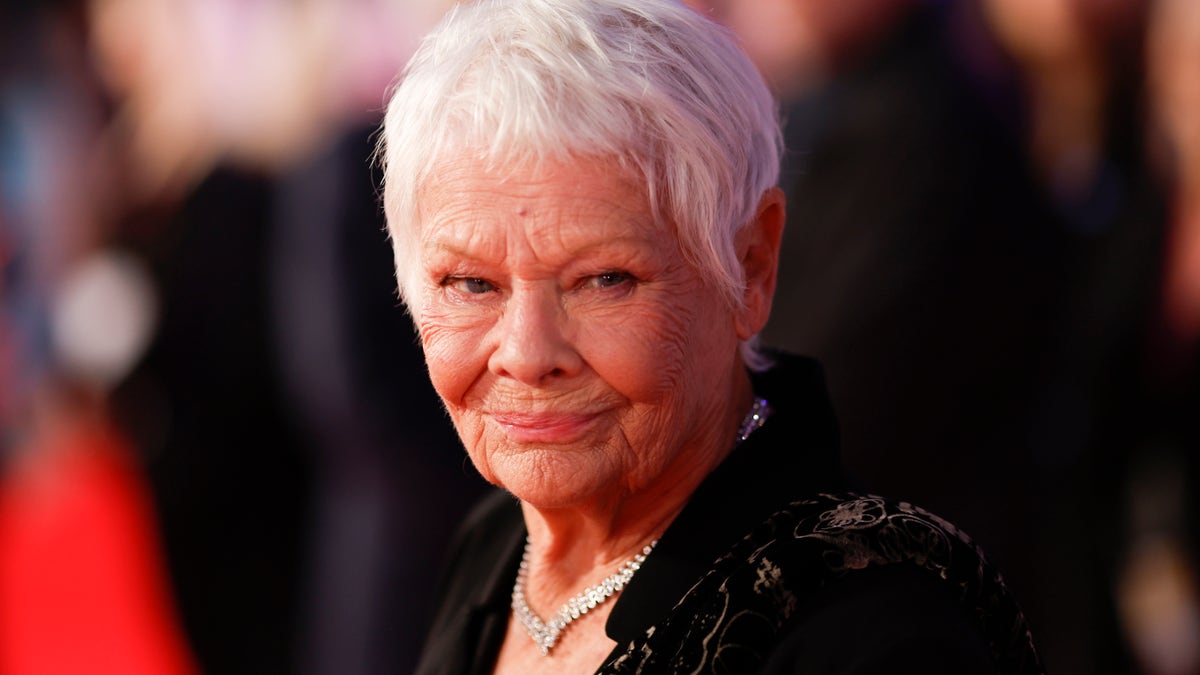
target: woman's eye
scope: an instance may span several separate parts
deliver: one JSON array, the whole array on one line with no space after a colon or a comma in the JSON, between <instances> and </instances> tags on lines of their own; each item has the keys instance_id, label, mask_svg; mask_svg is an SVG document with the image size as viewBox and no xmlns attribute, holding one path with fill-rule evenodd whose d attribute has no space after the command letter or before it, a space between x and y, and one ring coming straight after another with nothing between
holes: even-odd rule
<instances>
[{"instance_id":1,"label":"woman's eye","mask_svg":"<svg viewBox=\"0 0 1200 675\"><path fill-rule=\"evenodd\" d=\"M633 276L625 272L612 271L599 274L589 278L589 285L601 289L614 288L633 281Z\"/></svg>"},{"instance_id":2,"label":"woman's eye","mask_svg":"<svg viewBox=\"0 0 1200 675\"><path fill-rule=\"evenodd\" d=\"M463 277L448 277L443 283L465 293L472 294L483 294L497 290L497 286L486 280L481 278Z\"/></svg>"}]
</instances>

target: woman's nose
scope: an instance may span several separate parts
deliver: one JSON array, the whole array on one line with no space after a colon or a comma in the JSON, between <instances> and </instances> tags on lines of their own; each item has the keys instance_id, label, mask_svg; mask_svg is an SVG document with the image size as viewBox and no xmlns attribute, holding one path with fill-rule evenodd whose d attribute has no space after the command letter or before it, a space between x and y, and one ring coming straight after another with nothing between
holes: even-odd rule
<instances>
[{"instance_id":1,"label":"woman's nose","mask_svg":"<svg viewBox=\"0 0 1200 675\"><path fill-rule=\"evenodd\" d=\"M582 360L566 331L567 318L557 293L547 288L526 288L514 291L506 303L503 316L497 325L497 344L489 359L489 368L494 374L513 378L529 386L543 385L548 378L569 376L579 371Z\"/></svg>"}]
</instances>

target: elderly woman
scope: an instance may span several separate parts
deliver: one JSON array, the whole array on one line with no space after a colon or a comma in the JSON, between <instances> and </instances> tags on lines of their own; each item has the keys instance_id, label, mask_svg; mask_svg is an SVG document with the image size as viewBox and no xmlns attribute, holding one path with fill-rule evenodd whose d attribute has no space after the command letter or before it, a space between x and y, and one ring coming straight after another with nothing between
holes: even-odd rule
<instances>
[{"instance_id":1,"label":"elderly woman","mask_svg":"<svg viewBox=\"0 0 1200 675\"><path fill-rule=\"evenodd\" d=\"M1037 672L1025 622L994 573L952 525L907 504L846 494L837 458L835 423L814 362L760 351L755 340L771 309L785 201L776 186L781 141L773 101L762 80L726 30L670 0L485 0L457 8L421 45L390 100L383 133L384 201L402 295L418 327L431 378L478 472L501 489L475 510L457 539L440 591L440 602L419 669L421 673L901 672Z\"/></svg>"}]
</instances>

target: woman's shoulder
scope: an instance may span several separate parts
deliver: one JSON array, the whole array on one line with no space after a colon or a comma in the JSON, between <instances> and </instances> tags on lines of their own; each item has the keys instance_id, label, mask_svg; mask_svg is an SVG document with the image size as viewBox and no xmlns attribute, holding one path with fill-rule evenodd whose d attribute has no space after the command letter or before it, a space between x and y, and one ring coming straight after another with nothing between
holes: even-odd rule
<instances>
[{"instance_id":1,"label":"woman's shoulder","mask_svg":"<svg viewBox=\"0 0 1200 675\"><path fill-rule=\"evenodd\" d=\"M876 496L846 493L818 495L792 503L777 513L729 557L729 580L739 578L744 601L767 613L773 607L754 598L776 582L781 588L770 591L788 604L770 660L786 667L765 672L789 672L788 663L823 664L827 672L990 672L1039 673L1041 669L1023 613L998 572L975 542L954 524L911 503Z\"/></svg>"},{"instance_id":2,"label":"woman's shoulder","mask_svg":"<svg viewBox=\"0 0 1200 675\"><path fill-rule=\"evenodd\" d=\"M774 645L758 670L759 675L788 675L813 672L849 674L897 673L970 673L982 675L1018 671L1008 664L1003 668L994 656L994 650L966 608L944 582L910 565L892 565L861 569L815 590L779 632Z\"/></svg>"},{"instance_id":3,"label":"woman's shoulder","mask_svg":"<svg viewBox=\"0 0 1200 675\"><path fill-rule=\"evenodd\" d=\"M629 672L675 672L680 666L699 673L731 665L731 659L751 659L754 663L739 664L733 672L753 672L772 663L771 673L794 672L794 668L825 664L828 672L868 672L881 665L937 668L976 661L994 665L1001 672L1036 673L1041 671L1023 616L1000 577L969 538L947 521L905 502L847 493L815 495L792 503L775 513L713 564L707 574L645 638L612 664L614 674L627 665L637 666Z\"/></svg>"}]
</instances>

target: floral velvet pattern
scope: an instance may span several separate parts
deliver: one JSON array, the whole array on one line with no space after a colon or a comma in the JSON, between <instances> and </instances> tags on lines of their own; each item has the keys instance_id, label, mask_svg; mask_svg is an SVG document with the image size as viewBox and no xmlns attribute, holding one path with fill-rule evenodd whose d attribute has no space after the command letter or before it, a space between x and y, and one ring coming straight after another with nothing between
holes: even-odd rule
<instances>
[{"instance_id":1,"label":"floral velvet pattern","mask_svg":"<svg viewBox=\"0 0 1200 675\"><path fill-rule=\"evenodd\" d=\"M768 656L784 626L806 599L817 591L858 570L881 565L914 565L948 585L986 640L1001 672L1040 674L1042 670L1026 621L995 569L986 561L981 550L951 523L910 504L872 496L823 494L793 503L773 515L716 562L709 571L675 606L668 618L648 630L597 671L606 675L641 673L753 673Z\"/></svg>"}]
</instances>

